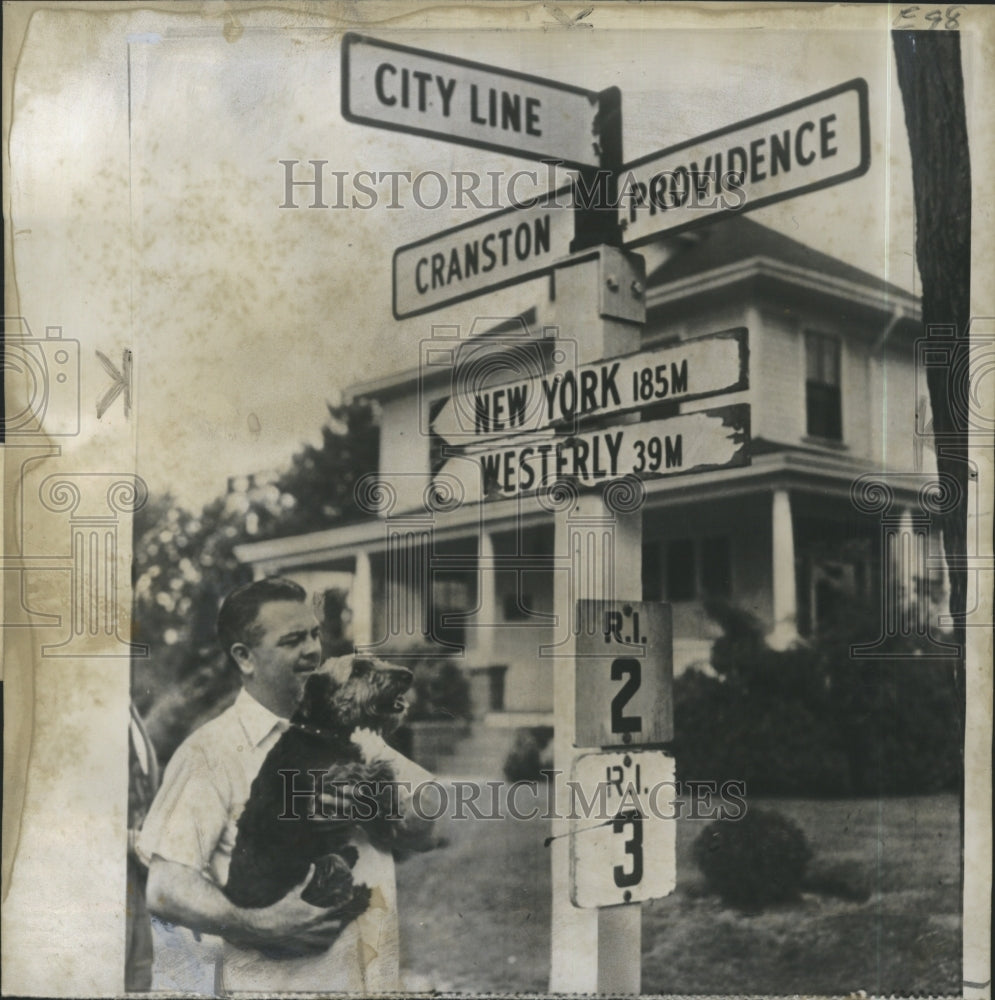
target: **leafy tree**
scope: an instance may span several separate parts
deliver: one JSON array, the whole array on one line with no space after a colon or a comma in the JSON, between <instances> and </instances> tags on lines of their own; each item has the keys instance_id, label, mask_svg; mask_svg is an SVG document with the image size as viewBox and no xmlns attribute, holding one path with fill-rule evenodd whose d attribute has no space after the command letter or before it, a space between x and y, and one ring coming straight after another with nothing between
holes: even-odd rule
<instances>
[{"instance_id":1,"label":"leafy tree","mask_svg":"<svg viewBox=\"0 0 995 1000\"><path fill-rule=\"evenodd\" d=\"M132 696L149 721L150 734L164 760L192 727L223 708L238 686L217 643L214 624L221 599L236 586L251 579L251 571L234 556L235 547L246 542L321 529L360 515L352 494L359 477L376 470L378 462L377 413L370 402L359 400L330 407L320 447L306 446L293 456L286 470L269 483L248 476L243 486L209 502L196 515L178 503L171 493L153 496L134 517L133 614L135 640L150 645L150 656L133 661ZM328 638L342 643L333 627Z\"/></svg>"},{"instance_id":2,"label":"leafy tree","mask_svg":"<svg viewBox=\"0 0 995 1000\"><path fill-rule=\"evenodd\" d=\"M370 400L358 399L337 406L329 405L329 420L322 429L322 444L318 447L307 445L294 455L289 469L276 481L282 495L293 498L280 517L258 532L257 537L303 533L362 518L365 514L357 505L354 493L357 480L363 475L377 470L379 446L378 414Z\"/></svg>"}]
</instances>

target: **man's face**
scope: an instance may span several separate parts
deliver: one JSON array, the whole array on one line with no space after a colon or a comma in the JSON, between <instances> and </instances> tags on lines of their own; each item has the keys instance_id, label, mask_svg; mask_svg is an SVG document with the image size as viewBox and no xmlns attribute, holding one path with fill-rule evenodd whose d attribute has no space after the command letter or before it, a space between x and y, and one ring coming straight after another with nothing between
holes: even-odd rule
<instances>
[{"instance_id":1,"label":"man's face","mask_svg":"<svg viewBox=\"0 0 995 1000\"><path fill-rule=\"evenodd\" d=\"M316 669L321 659L318 624L309 605L305 602L277 601L261 605L254 628L259 637L250 645L237 644L232 650L241 670L245 689L263 705L282 717L289 717L300 700L307 675Z\"/></svg>"}]
</instances>

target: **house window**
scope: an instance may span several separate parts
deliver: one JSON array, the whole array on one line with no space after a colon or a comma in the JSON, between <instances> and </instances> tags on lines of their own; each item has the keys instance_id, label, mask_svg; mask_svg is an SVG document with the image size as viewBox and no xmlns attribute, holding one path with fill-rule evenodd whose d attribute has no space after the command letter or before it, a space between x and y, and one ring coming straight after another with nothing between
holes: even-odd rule
<instances>
[{"instance_id":1,"label":"house window","mask_svg":"<svg viewBox=\"0 0 995 1000\"><path fill-rule=\"evenodd\" d=\"M842 440L841 380L841 350L839 340L833 337L808 331L805 338L806 356L806 410L808 435L838 441Z\"/></svg>"},{"instance_id":2,"label":"house window","mask_svg":"<svg viewBox=\"0 0 995 1000\"><path fill-rule=\"evenodd\" d=\"M706 598L728 600L732 595L731 576L731 559L729 538L725 536L702 539L700 548L701 560L701 595Z\"/></svg>"},{"instance_id":3,"label":"house window","mask_svg":"<svg viewBox=\"0 0 995 1000\"><path fill-rule=\"evenodd\" d=\"M661 546L658 542L643 543L642 550L642 597L644 601L659 601L663 599L662 587L663 579L661 560L662 553Z\"/></svg>"},{"instance_id":4,"label":"house window","mask_svg":"<svg viewBox=\"0 0 995 1000\"><path fill-rule=\"evenodd\" d=\"M466 641L466 625L465 616L475 610L475 590L473 574L453 572L433 574L431 618L433 637L441 643L458 646L464 645Z\"/></svg>"},{"instance_id":5,"label":"house window","mask_svg":"<svg viewBox=\"0 0 995 1000\"><path fill-rule=\"evenodd\" d=\"M690 539L679 539L670 542L667 547L666 560L666 579L667 601L692 601L696 595L696 574L694 541Z\"/></svg>"},{"instance_id":6,"label":"house window","mask_svg":"<svg viewBox=\"0 0 995 1000\"><path fill-rule=\"evenodd\" d=\"M730 541L726 535L699 539L676 539L667 544L663 578L665 582L665 599L672 602L690 601L709 598L727 600L732 596L731 552ZM647 594L647 582L644 575L644 595L647 600L655 599Z\"/></svg>"},{"instance_id":7,"label":"house window","mask_svg":"<svg viewBox=\"0 0 995 1000\"><path fill-rule=\"evenodd\" d=\"M535 619L550 613L554 583L552 571L542 569L530 569L528 570L508 571L498 574L501 580L503 619L508 622Z\"/></svg>"}]
</instances>

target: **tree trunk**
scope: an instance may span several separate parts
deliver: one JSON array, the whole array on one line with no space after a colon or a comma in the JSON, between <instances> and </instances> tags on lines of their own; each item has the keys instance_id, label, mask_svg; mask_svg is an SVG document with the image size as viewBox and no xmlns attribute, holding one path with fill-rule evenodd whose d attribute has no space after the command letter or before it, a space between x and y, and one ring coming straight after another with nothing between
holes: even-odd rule
<instances>
[{"instance_id":1,"label":"tree trunk","mask_svg":"<svg viewBox=\"0 0 995 1000\"><path fill-rule=\"evenodd\" d=\"M959 36L956 31L894 31L892 36L912 158L916 229L916 256L922 283L922 319L929 341L950 360L946 364L926 366L938 468L941 478L952 477L958 501L949 512L938 516L945 550L956 641L963 644L967 578L966 555L969 396L968 333L970 319L971 213L970 167Z\"/></svg>"}]
</instances>

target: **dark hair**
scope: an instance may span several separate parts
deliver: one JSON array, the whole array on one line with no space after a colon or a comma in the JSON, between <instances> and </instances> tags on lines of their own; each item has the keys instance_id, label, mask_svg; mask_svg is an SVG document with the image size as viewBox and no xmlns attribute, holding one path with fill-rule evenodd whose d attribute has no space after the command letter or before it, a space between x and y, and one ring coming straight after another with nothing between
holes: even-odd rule
<instances>
[{"instance_id":1,"label":"dark hair","mask_svg":"<svg viewBox=\"0 0 995 1000\"><path fill-rule=\"evenodd\" d=\"M240 586L231 592L222 602L217 619L217 634L222 647L231 661L230 647L237 643L252 645L260 639L260 628L256 621L260 607L265 604L278 601L305 602L308 594L297 582L281 577L271 577Z\"/></svg>"}]
</instances>

